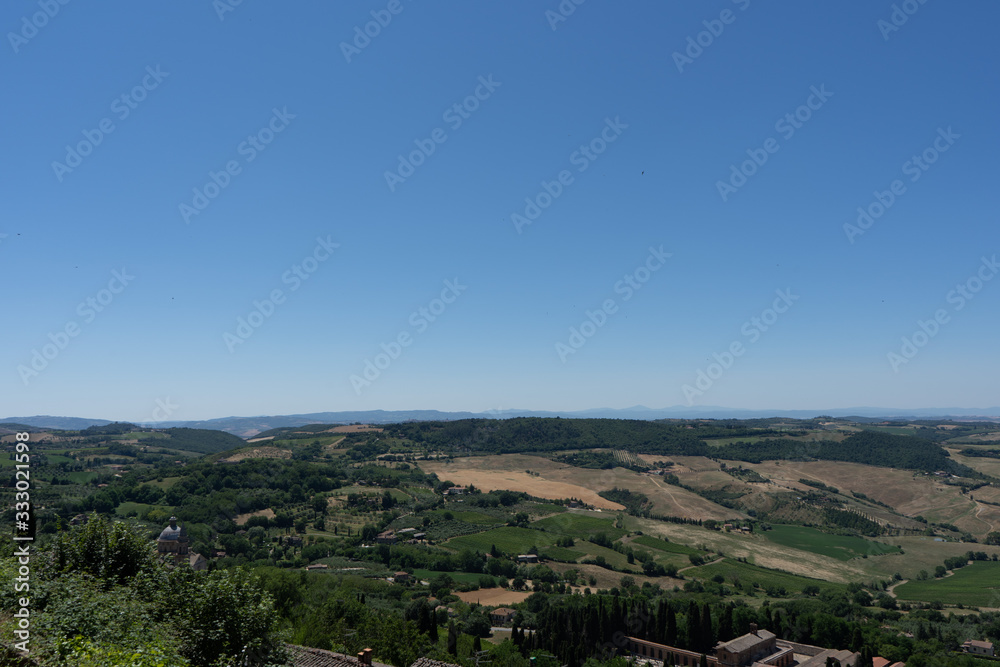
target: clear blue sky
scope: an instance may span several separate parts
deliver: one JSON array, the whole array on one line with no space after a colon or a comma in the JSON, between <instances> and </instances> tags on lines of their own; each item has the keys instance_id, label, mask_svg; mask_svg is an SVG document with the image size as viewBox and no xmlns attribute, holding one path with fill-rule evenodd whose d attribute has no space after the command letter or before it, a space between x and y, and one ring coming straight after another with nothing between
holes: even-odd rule
<instances>
[{"instance_id":1,"label":"clear blue sky","mask_svg":"<svg viewBox=\"0 0 1000 667\"><path fill-rule=\"evenodd\" d=\"M69 2L48 18L39 2L8 2L0 10L4 91L0 262L3 308L0 416L47 414L138 420L364 409L570 409L691 404L748 408L985 407L998 405L1000 280L977 282L999 270L981 261L1000 252L997 230L999 6L989 2L911 2L893 18L893 3L633 2L562 2L573 13L557 17L559 2L252 2L221 12L220 3ZM860 206L879 213L875 191L891 206L853 232ZM399 167L420 144L434 152ZM261 324L239 333L239 317ZM537 216L525 198L547 206Z\"/></svg>"}]
</instances>

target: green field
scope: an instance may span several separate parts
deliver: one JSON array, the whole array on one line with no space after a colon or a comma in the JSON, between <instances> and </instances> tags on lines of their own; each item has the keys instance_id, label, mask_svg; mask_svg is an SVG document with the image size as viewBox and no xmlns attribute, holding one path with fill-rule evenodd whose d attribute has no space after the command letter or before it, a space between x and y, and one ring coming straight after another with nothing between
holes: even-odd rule
<instances>
[{"instance_id":1,"label":"green field","mask_svg":"<svg viewBox=\"0 0 1000 667\"><path fill-rule=\"evenodd\" d=\"M685 571L685 575L705 579L709 579L720 574L725 578L727 584L731 585L737 580L745 584L753 584L766 591L769 588L779 589L784 588L787 595L792 596L799 594L807 586L814 585L823 590L831 589L843 593L846 589L845 585L832 583L759 567L751 564L726 558L720 562L698 567Z\"/></svg>"},{"instance_id":2,"label":"green field","mask_svg":"<svg viewBox=\"0 0 1000 667\"><path fill-rule=\"evenodd\" d=\"M528 506L528 511L535 513L562 513L568 511L565 506L541 502L531 502Z\"/></svg>"},{"instance_id":3,"label":"green field","mask_svg":"<svg viewBox=\"0 0 1000 667\"><path fill-rule=\"evenodd\" d=\"M98 476L98 473L94 472L80 471L68 473L64 477L77 484L85 484Z\"/></svg>"},{"instance_id":4,"label":"green field","mask_svg":"<svg viewBox=\"0 0 1000 667\"><path fill-rule=\"evenodd\" d=\"M168 512L172 511L172 506L166 505L156 505L128 501L120 503L114 512L119 516L125 516L132 510L136 511L138 516L142 516L152 509L157 508L162 509Z\"/></svg>"},{"instance_id":5,"label":"green field","mask_svg":"<svg viewBox=\"0 0 1000 667\"><path fill-rule=\"evenodd\" d=\"M953 575L939 579L930 579L923 581L911 581L896 588L895 593L899 599L929 602L941 602L947 604L960 604L987 607L1000 607L1000 562L988 562L978 561L970 565L956 570Z\"/></svg>"},{"instance_id":6,"label":"green field","mask_svg":"<svg viewBox=\"0 0 1000 667\"><path fill-rule=\"evenodd\" d=\"M536 528L551 533L584 539L602 533L608 536L611 540L615 540L625 535L627 531L614 527L614 520L611 516L607 518L574 513L565 513L534 521L531 525Z\"/></svg>"},{"instance_id":7,"label":"green field","mask_svg":"<svg viewBox=\"0 0 1000 667\"><path fill-rule=\"evenodd\" d=\"M467 523L485 525L504 524L505 520L481 512L473 511L462 511L441 510L431 513L440 518L446 511L450 512L454 519Z\"/></svg>"},{"instance_id":8,"label":"green field","mask_svg":"<svg viewBox=\"0 0 1000 667\"><path fill-rule=\"evenodd\" d=\"M49 464L67 463L71 463L74 459L58 454L53 454L43 451L39 451L38 454L44 454ZM0 467L13 467L19 464L17 460L13 458L14 453L9 453L5 456L0 457ZM29 470L37 465L37 462L32 462ZM20 464L25 465L22 461Z\"/></svg>"},{"instance_id":9,"label":"green field","mask_svg":"<svg viewBox=\"0 0 1000 667\"><path fill-rule=\"evenodd\" d=\"M511 554L520 554L525 553L533 546L540 550L554 545L557 539L554 535L540 531L516 527L502 527L480 533L456 537L445 542L445 546L458 550L465 549L482 552L489 552L493 544L501 551Z\"/></svg>"},{"instance_id":10,"label":"green field","mask_svg":"<svg viewBox=\"0 0 1000 667\"><path fill-rule=\"evenodd\" d=\"M691 554L703 555L704 552L690 547L665 540L645 535L632 539L634 543L662 551L686 555Z\"/></svg>"},{"instance_id":11,"label":"green field","mask_svg":"<svg viewBox=\"0 0 1000 667\"><path fill-rule=\"evenodd\" d=\"M429 581L439 576L447 576L457 583L478 583L482 577L489 577L489 575L476 573L456 572L443 572L424 569L414 569L413 574L416 579Z\"/></svg>"},{"instance_id":12,"label":"green field","mask_svg":"<svg viewBox=\"0 0 1000 667\"><path fill-rule=\"evenodd\" d=\"M169 488L182 479L182 477L176 476L174 477L167 477L160 481L155 480L146 483L150 485L150 486L154 486L163 490L165 490Z\"/></svg>"},{"instance_id":13,"label":"green field","mask_svg":"<svg viewBox=\"0 0 1000 667\"><path fill-rule=\"evenodd\" d=\"M546 547L543 552L543 556L549 559L564 562L575 562L584 556L584 553L573 548L557 547Z\"/></svg>"},{"instance_id":14,"label":"green field","mask_svg":"<svg viewBox=\"0 0 1000 667\"><path fill-rule=\"evenodd\" d=\"M351 494L356 494L370 497L375 496L381 496L387 491L396 500L400 502L409 502L413 499L410 494L398 488L370 487L353 486L337 489L331 492L331 496L340 497L345 497Z\"/></svg>"},{"instance_id":15,"label":"green field","mask_svg":"<svg viewBox=\"0 0 1000 667\"><path fill-rule=\"evenodd\" d=\"M876 542L858 537L827 534L817 529L800 526L786 525L773 525L772 529L760 533L776 544L831 557L840 560L846 561L864 555L875 556L900 552L899 547Z\"/></svg>"}]
</instances>

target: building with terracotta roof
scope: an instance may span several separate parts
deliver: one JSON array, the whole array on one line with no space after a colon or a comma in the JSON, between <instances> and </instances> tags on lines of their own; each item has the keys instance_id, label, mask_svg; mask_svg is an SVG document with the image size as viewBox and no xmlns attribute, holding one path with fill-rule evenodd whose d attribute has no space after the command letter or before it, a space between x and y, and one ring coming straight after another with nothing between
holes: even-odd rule
<instances>
[{"instance_id":1,"label":"building with terracotta roof","mask_svg":"<svg viewBox=\"0 0 1000 667\"><path fill-rule=\"evenodd\" d=\"M490 619L493 624L497 626L501 626L511 622L516 612L514 609L506 607L500 607L490 611Z\"/></svg>"},{"instance_id":2,"label":"building with terracotta roof","mask_svg":"<svg viewBox=\"0 0 1000 667\"><path fill-rule=\"evenodd\" d=\"M886 658L878 657L874 657L872 663L874 667L905 667L905 663L897 662L892 662Z\"/></svg>"},{"instance_id":3,"label":"building with terracotta roof","mask_svg":"<svg viewBox=\"0 0 1000 667\"><path fill-rule=\"evenodd\" d=\"M791 646L778 646L776 635L766 630L759 630L755 624L750 624L751 632L726 642L719 642L710 653L705 654L632 637L627 637L627 648L635 656L663 662L664 664L677 665L684 667L698 667L704 659L707 664L722 667L789 667L795 663L795 652Z\"/></svg>"},{"instance_id":4,"label":"building with terracotta roof","mask_svg":"<svg viewBox=\"0 0 1000 667\"><path fill-rule=\"evenodd\" d=\"M288 663L289 667L392 667L383 663L372 661L372 649L368 648L360 652L356 657L315 648L286 644L285 647L289 654L290 658Z\"/></svg>"},{"instance_id":5,"label":"building with terracotta roof","mask_svg":"<svg viewBox=\"0 0 1000 667\"><path fill-rule=\"evenodd\" d=\"M457 664L434 660L425 657L417 660L409 666L412 667L459 667Z\"/></svg>"}]
</instances>

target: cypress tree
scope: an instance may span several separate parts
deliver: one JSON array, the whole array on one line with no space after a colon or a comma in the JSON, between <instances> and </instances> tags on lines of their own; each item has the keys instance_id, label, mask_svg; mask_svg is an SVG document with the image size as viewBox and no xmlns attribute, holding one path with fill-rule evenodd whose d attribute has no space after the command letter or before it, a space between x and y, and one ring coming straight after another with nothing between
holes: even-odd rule
<instances>
[{"instance_id":1,"label":"cypress tree","mask_svg":"<svg viewBox=\"0 0 1000 667\"><path fill-rule=\"evenodd\" d=\"M863 638L861 630L859 626L855 626L849 646L850 651L860 651L863 645Z\"/></svg>"},{"instance_id":2,"label":"cypress tree","mask_svg":"<svg viewBox=\"0 0 1000 667\"><path fill-rule=\"evenodd\" d=\"M457 652L458 632L453 620L451 620L448 625L447 652L454 656L457 656Z\"/></svg>"},{"instance_id":3,"label":"cypress tree","mask_svg":"<svg viewBox=\"0 0 1000 667\"><path fill-rule=\"evenodd\" d=\"M705 652L709 651L714 645L714 635L710 608L707 602L702 607L701 611L700 632L701 646L700 651Z\"/></svg>"},{"instance_id":4,"label":"cypress tree","mask_svg":"<svg viewBox=\"0 0 1000 667\"><path fill-rule=\"evenodd\" d=\"M724 606L720 617L718 630L717 634L720 641L727 641L734 638L733 631L733 605L730 603Z\"/></svg>"},{"instance_id":5,"label":"cypress tree","mask_svg":"<svg viewBox=\"0 0 1000 667\"><path fill-rule=\"evenodd\" d=\"M656 617L655 629L653 639L655 641L661 643L665 642L666 620L666 614L667 604L665 598L661 598L658 603Z\"/></svg>"},{"instance_id":6,"label":"cypress tree","mask_svg":"<svg viewBox=\"0 0 1000 667\"><path fill-rule=\"evenodd\" d=\"M418 613L417 624L418 622L418 631L422 633L429 633L432 625L431 614L429 607L430 605L423 601L420 605Z\"/></svg>"},{"instance_id":7,"label":"cypress tree","mask_svg":"<svg viewBox=\"0 0 1000 667\"><path fill-rule=\"evenodd\" d=\"M700 644L700 617L699 610L695 601L691 600L689 604L688 611L686 617L686 628L687 642L685 648L693 651L697 651Z\"/></svg>"},{"instance_id":8,"label":"cypress tree","mask_svg":"<svg viewBox=\"0 0 1000 667\"><path fill-rule=\"evenodd\" d=\"M671 606L668 605L666 615L666 620L663 640L667 645L675 646L677 639L677 622L676 613Z\"/></svg>"},{"instance_id":9,"label":"cypress tree","mask_svg":"<svg viewBox=\"0 0 1000 667\"><path fill-rule=\"evenodd\" d=\"M428 632L429 638L433 644L437 644L439 638L437 613L428 603L427 606L429 613L429 625Z\"/></svg>"}]
</instances>

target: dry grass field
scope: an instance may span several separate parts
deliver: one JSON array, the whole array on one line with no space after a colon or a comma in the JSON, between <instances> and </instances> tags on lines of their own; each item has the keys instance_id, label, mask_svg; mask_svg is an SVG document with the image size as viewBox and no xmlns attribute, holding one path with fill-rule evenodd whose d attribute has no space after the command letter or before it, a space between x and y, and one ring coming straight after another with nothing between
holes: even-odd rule
<instances>
[{"instance_id":1,"label":"dry grass field","mask_svg":"<svg viewBox=\"0 0 1000 667\"><path fill-rule=\"evenodd\" d=\"M522 602L530 596L531 592L519 591L513 591L501 588L494 588L463 592L456 592L455 595L466 603L477 603L486 606L495 606L515 604Z\"/></svg>"},{"instance_id":2,"label":"dry grass field","mask_svg":"<svg viewBox=\"0 0 1000 667\"><path fill-rule=\"evenodd\" d=\"M251 449L242 450L228 457L218 460L221 462L230 462L235 463L247 459L263 458L284 459L292 458L292 451L281 449L274 447L259 447Z\"/></svg>"},{"instance_id":3,"label":"dry grass field","mask_svg":"<svg viewBox=\"0 0 1000 667\"><path fill-rule=\"evenodd\" d=\"M472 485L484 491L507 490L528 493L537 497L552 499L575 498L600 509L621 510L623 506L600 497L596 491L602 488L587 488L580 477L573 479L561 469L593 473L538 457L516 454L497 455L497 456L459 458L452 461L425 461L418 463L424 472L437 474L440 479L452 481L456 484L465 486ZM528 470L538 474L533 475Z\"/></svg>"},{"instance_id":4,"label":"dry grass field","mask_svg":"<svg viewBox=\"0 0 1000 667\"><path fill-rule=\"evenodd\" d=\"M441 479L464 485L471 484L483 490L495 490L502 489L526 492L538 497L554 499L575 498L600 509L621 510L622 506L598 496L597 492L618 487L646 494L653 503L653 511L660 514L703 519L722 519L742 516L740 512L722 507L686 490L667 484L657 476L639 473L621 468L602 470L578 468L537 456L507 454L494 456L461 458L450 461L423 461L418 464L426 473L435 473Z\"/></svg>"},{"instance_id":5,"label":"dry grass field","mask_svg":"<svg viewBox=\"0 0 1000 667\"><path fill-rule=\"evenodd\" d=\"M959 454L960 448L952 448L948 447L947 450L956 462L988 475L996 477L1000 477L1000 459L981 457L966 457ZM978 449L988 449L986 448L975 448Z\"/></svg>"},{"instance_id":6,"label":"dry grass field","mask_svg":"<svg viewBox=\"0 0 1000 667\"><path fill-rule=\"evenodd\" d=\"M677 476L683 484L700 489L717 489L733 485L740 487L747 486L727 473L722 471L719 464L706 457L694 456L676 456L666 457L659 455L639 455L640 459L650 464L666 459L672 461L675 465L667 471Z\"/></svg>"},{"instance_id":7,"label":"dry grass field","mask_svg":"<svg viewBox=\"0 0 1000 667\"><path fill-rule=\"evenodd\" d=\"M891 506L898 512L909 517L922 516L930 521L954 524L961 529L980 536L992 530L991 526L1000 525L1000 508L978 505L962 494L959 487L944 484L939 478L905 470L878 468L852 463L817 461L806 462L786 461L773 461L746 465L783 486L804 491L809 489L796 481L801 478L814 480L838 488L843 492L856 491Z\"/></svg>"},{"instance_id":8,"label":"dry grass field","mask_svg":"<svg viewBox=\"0 0 1000 667\"><path fill-rule=\"evenodd\" d=\"M982 500L995 503L1000 503L1000 488L987 486L985 487L981 487L972 492L971 495L978 500Z\"/></svg>"}]
</instances>

